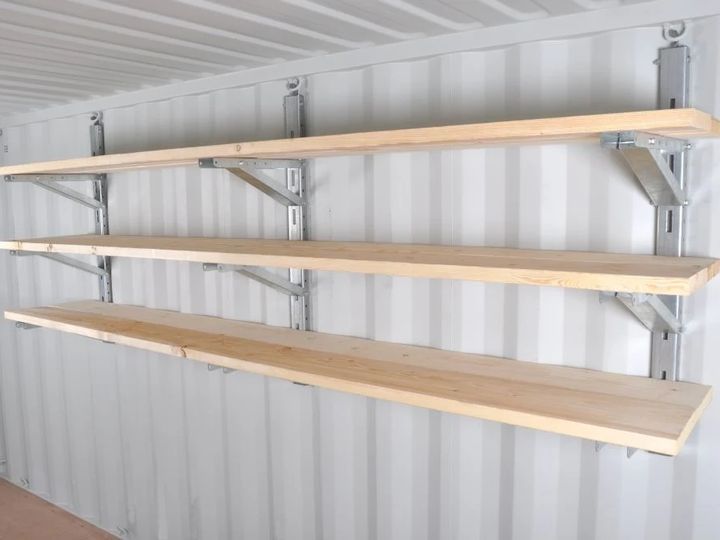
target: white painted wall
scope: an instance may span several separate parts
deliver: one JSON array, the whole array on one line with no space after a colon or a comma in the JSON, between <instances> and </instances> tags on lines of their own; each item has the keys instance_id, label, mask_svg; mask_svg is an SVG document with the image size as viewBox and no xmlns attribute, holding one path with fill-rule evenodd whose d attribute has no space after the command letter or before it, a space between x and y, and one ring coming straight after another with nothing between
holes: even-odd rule
<instances>
[{"instance_id":1,"label":"white painted wall","mask_svg":"<svg viewBox=\"0 0 720 540\"><path fill-rule=\"evenodd\" d=\"M241 373L208 372L203 365L43 330L21 331L0 323L0 458L5 455L10 479L110 530L127 529L131 538L428 539L715 539L720 532L720 406L713 403L678 459L638 453L628 460L623 448L607 447L597 454L591 442L352 396ZM594 145L550 145L319 159L311 163L311 238L415 242L650 253L653 245L653 210L618 155ZM656 96L655 50L664 44L657 29L649 28L394 64L312 76L308 82L308 122L311 134L654 108ZM322 331L636 374L648 371L649 334L616 304L599 304L596 292L318 272L313 274L313 328ZM283 237L284 209L221 172L188 168L114 174L110 182L111 229L114 233ZM282 136L281 81L105 111L109 153ZM285 298L237 275L203 273L199 265L115 259L115 301L284 325L287 321ZM44 304L96 296L95 279L37 258L16 259L0 253L1 307ZM0 184L0 236L41 236L93 230L88 211L30 186ZM720 188L712 182L720 169L719 143L702 141L692 153L690 168L691 200L688 254L720 256ZM87 154L86 116L5 128L6 164ZM689 300L683 379L720 384L714 354L720 347L720 282L715 282ZM694 23L687 41L693 51L693 103L720 116L719 17Z\"/></svg>"}]
</instances>

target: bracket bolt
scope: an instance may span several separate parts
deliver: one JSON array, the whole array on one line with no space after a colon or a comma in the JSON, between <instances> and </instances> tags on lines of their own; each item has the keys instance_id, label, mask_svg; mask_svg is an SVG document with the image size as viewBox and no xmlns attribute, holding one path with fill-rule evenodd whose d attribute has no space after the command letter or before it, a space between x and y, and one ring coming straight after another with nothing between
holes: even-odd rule
<instances>
[{"instance_id":1,"label":"bracket bolt","mask_svg":"<svg viewBox=\"0 0 720 540\"><path fill-rule=\"evenodd\" d=\"M684 150L689 150L693 148L693 145L690 143L686 143L684 147L686 149Z\"/></svg>"}]
</instances>

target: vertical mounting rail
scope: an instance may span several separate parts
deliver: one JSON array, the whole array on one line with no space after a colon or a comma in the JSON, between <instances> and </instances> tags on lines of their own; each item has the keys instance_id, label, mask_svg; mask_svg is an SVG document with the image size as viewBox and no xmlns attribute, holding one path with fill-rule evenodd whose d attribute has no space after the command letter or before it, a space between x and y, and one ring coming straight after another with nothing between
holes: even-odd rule
<instances>
[{"instance_id":1,"label":"vertical mounting rail","mask_svg":"<svg viewBox=\"0 0 720 540\"><path fill-rule=\"evenodd\" d=\"M660 49L658 62L659 68L659 109L666 109L689 107L689 47L673 43L670 47ZM674 206L658 205L657 210L656 246L655 251L657 255L680 256L684 253L685 225L685 206ZM679 376L679 367L681 334L676 332L652 332L651 367L651 377L660 379L677 380ZM686 152L668 154L668 164L678 181L680 188L686 190ZM682 299L678 296L661 296L662 300L678 320L682 321Z\"/></svg>"},{"instance_id":2,"label":"vertical mounting rail","mask_svg":"<svg viewBox=\"0 0 720 540\"><path fill-rule=\"evenodd\" d=\"M108 203L107 174L102 174L93 180L93 198L101 204L95 211L96 225L96 234L109 235ZM93 156L105 154L104 126L101 112L96 112L91 115L90 137L91 141L91 151ZM99 277L99 283L100 299L105 302L113 302L111 270L111 258L106 256L98 256L97 266L106 272Z\"/></svg>"},{"instance_id":3,"label":"vertical mounting rail","mask_svg":"<svg viewBox=\"0 0 720 540\"><path fill-rule=\"evenodd\" d=\"M284 97L285 131L288 138L301 137L305 135L305 116L304 97L301 91L302 80L298 79L292 79L286 84L289 94ZM288 239L301 241L307 238L307 205L287 206L288 218ZM309 330L309 303L308 294L303 295L290 295L290 320L291 328L301 330ZM306 171L304 161L300 166L286 169L286 178L288 190L298 195L304 201L306 197ZM289 272L289 281L294 284L306 289L308 277L306 270L293 268Z\"/></svg>"}]
</instances>

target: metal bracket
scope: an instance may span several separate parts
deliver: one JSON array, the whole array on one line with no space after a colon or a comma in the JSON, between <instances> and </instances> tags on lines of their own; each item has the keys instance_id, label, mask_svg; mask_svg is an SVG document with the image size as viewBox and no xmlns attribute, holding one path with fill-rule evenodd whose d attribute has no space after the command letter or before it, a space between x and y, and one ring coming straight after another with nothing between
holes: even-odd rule
<instances>
[{"instance_id":1,"label":"metal bracket","mask_svg":"<svg viewBox=\"0 0 720 540\"><path fill-rule=\"evenodd\" d=\"M260 172L261 169L284 169L303 166L296 160L282 160L282 164L270 166L270 160L242 160L227 158L207 158L199 160L199 167L204 168L224 168L234 175L270 197L277 202L286 206L300 206L304 204L304 200L296 193L280 185L268 176Z\"/></svg>"},{"instance_id":2,"label":"metal bracket","mask_svg":"<svg viewBox=\"0 0 720 540\"><path fill-rule=\"evenodd\" d=\"M675 42L672 46L660 49L658 61L659 71L659 108L665 109L689 107L689 74L690 52L688 46L680 46ZM682 256L684 252L686 209L685 205L678 205L665 203L657 206L656 223L656 255ZM681 333L655 330L652 334L650 373L653 378L673 380L677 380L679 375L681 348ZM688 146L684 150L676 152L668 151L664 157L680 188L687 193L686 181ZM683 302L680 296L664 296L660 298L678 321L682 321Z\"/></svg>"},{"instance_id":3,"label":"metal bracket","mask_svg":"<svg viewBox=\"0 0 720 540\"><path fill-rule=\"evenodd\" d=\"M97 181L100 175L79 175L83 178L74 178L73 175L12 175L3 177L6 182L28 182L95 210L102 209L102 203L96 199L76 190L57 183L58 181L83 180Z\"/></svg>"},{"instance_id":4,"label":"metal bracket","mask_svg":"<svg viewBox=\"0 0 720 540\"><path fill-rule=\"evenodd\" d=\"M265 269L260 267L239 265L231 265L208 263L203 263L203 271L215 271L224 272L229 271L236 272L259 282L283 294L300 296L304 295L308 292L298 285L292 283Z\"/></svg>"},{"instance_id":5,"label":"metal bracket","mask_svg":"<svg viewBox=\"0 0 720 540\"><path fill-rule=\"evenodd\" d=\"M5 182L28 182L87 207L95 211L95 233L105 235L109 234L107 195L107 176L103 174L30 174L28 175L9 175L4 177ZM99 293L101 301L112 302L111 258L99 255L96 267L78 260L58 254L15 251L14 255L39 255L63 264L97 275L99 280ZM96 112L91 115L90 138L92 156L105 154L104 129L102 121L102 113ZM92 181L93 197L59 183L67 181Z\"/></svg>"},{"instance_id":6,"label":"metal bracket","mask_svg":"<svg viewBox=\"0 0 720 540\"><path fill-rule=\"evenodd\" d=\"M603 442L598 441L594 441L594 448L596 453L598 453L608 444ZM632 457L638 450L637 448L627 447L626 448L626 455L628 459L632 458Z\"/></svg>"},{"instance_id":7,"label":"metal bracket","mask_svg":"<svg viewBox=\"0 0 720 540\"><path fill-rule=\"evenodd\" d=\"M108 215L108 188L107 175L103 174L93 180L93 198L102 204L96 211L96 234L105 235L110 235ZM111 257L105 256L97 256L97 264L100 269L104 270L104 274L100 276L99 281L100 299L105 302L113 302ZM102 113L97 111L91 117L92 123L90 127L91 151L93 156L105 155L105 148L104 127Z\"/></svg>"},{"instance_id":8,"label":"metal bracket","mask_svg":"<svg viewBox=\"0 0 720 540\"><path fill-rule=\"evenodd\" d=\"M15 327L19 329L26 330L35 329L40 328L40 326L18 321L15 323Z\"/></svg>"},{"instance_id":9,"label":"metal bracket","mask_svg":"<svg viewBox=\"0 0 720 540\"><path fill-rule=\"evenodd\" d=\"M235 369L220 366L212 364L207 364L207 368L210 372L222 369L223 373L226 374L232 373L236 371Z\"/></svg>"},{"instance_id":10,"label":"metal bracket","mask_svg":"<svg viewBox=\"0 0 720 540\"><path fill-rule=\"evenodd\" d=\"M665 332L680 333L684 330L679 320L675 315L657 295L615 292L600 292L600 298L601 302L611 298L615 298L621 303L648 329L654 332Z\"/></svg>"},{"instance_id":11,"label":"metal bracket","mask_svg":"<svg viewBox=\"0 0 720 540\"><path fill-rule=\"evenodd\" d=\"M687 141L638 132L604 133L601 138L603 146L615 148L619 150L635 174L654 206L683 206L689 204L684 191L669 164L666 156L683 152L690 147Z\"/></svg>"},{"instance_id":12,"label":"metal bracket","mask_svg":"<svg viewBox=\"0 0 720 540\"><path fill-rule=\"evenodd\" d=\"M43 180L33 181L33 184L56 194L60 195L73 201L97 211L103 207L102 203L96 199L88 196L74 189L58 184L53 181Z\"/></svg>"},{"instance_id":13,"label":"metal bracket","mask_svg":"<svg viewBox=\"0 0 720 540\"><path fill-rule=\"evenodd\" d=\"M38 181L55 182L82 181L89 181L100 180L105 175L99 174L83 174L79 173L77 174L34 174L12 175L6 175L3 179L7 182L34 182Z\"/></svg>"},{"instance_id":14,"label":"metal bracket","mask_svg":"<svg viewBox=\"0 0 720 540\"><path fill-rule=\"evenodd\" d=\"M37 255L74 268L89 273L102 277L107 276L107 271L104 269L64 255L56 253L38 252L22 251L12 250L9 254L16 256L26 256Z\"/></svg>"},{"instance_id":15,"label":"metal bracket","mask_svg":"<svg viewBox=\"0 0 720 540\"><path fill-rule=\"evenodd\" d=\"M304 160L290 159L254 159L218 157L198 159L198 166L202 168L222 168L287 207L288 221L288 239L293 240L305 240L307 233L307 208L305 196L305 187L306 173ZM233 271L244 275L289 296L290 306L290 327L299 330L307 330L309 325L308 275L304 269L288 269L288 280L281 279L275 274L260 267L224 265L207 263L203 265L203 270ZM288 95L284 96L285 133L288 138L305 136L305 119L304 96L301 91L302 79L293 79L287 82ZM272 178L260 172L266 169L284 169L286 173L286 187L281 186Z\"/></svg>"},{"instance_id":16,"label":"metal bracket","mask_svg":"<svg viewBox=\"0 0 720 540\"><path fill-rule=\"evenodd\" d=\"M685 141L651 134L635 132L605 133L602 138L603 145L618 149L628 162L656 209L656 235L655 255L680 257L684 254L686 207L688 203L686 180L686 163L688 151L692 146ZM651 345L650 376L659 379L677 380L679 375L682 323L682 299L678 296L631 295L611 293L605 293L605 297L616 297L652 332ZM671 46L659 49L659 57L655 62L659 67L659 109L685 108L689 106L689 48L673 42Z\"/></svg>"}]
</instances>

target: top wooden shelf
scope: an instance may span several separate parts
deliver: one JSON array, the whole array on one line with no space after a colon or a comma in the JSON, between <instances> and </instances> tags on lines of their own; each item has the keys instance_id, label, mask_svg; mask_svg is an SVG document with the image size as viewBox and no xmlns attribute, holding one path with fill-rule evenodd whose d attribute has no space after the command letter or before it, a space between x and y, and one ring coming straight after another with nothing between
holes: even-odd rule
<instances>
[{"instance_id":1,"label":"top wooden shelf","mask_svg":"<svg viewBox=\"0 0 720 540\"><path fill-rule=\"evenodd\" d=\"M720 136L720 122L708 114L696 109L688 108L507 121L423 128L393 130L237 143L107 155L0 167L0 175L99 173L134 170L155 167L194 166L199 159L216 157L269 159L274 158L298 159L328 156L377 153L387 151L403 151L476 147L524 143L538 143L594 139L604 132L639 131L687 139Z\"/></svg>"}]
</instances>

